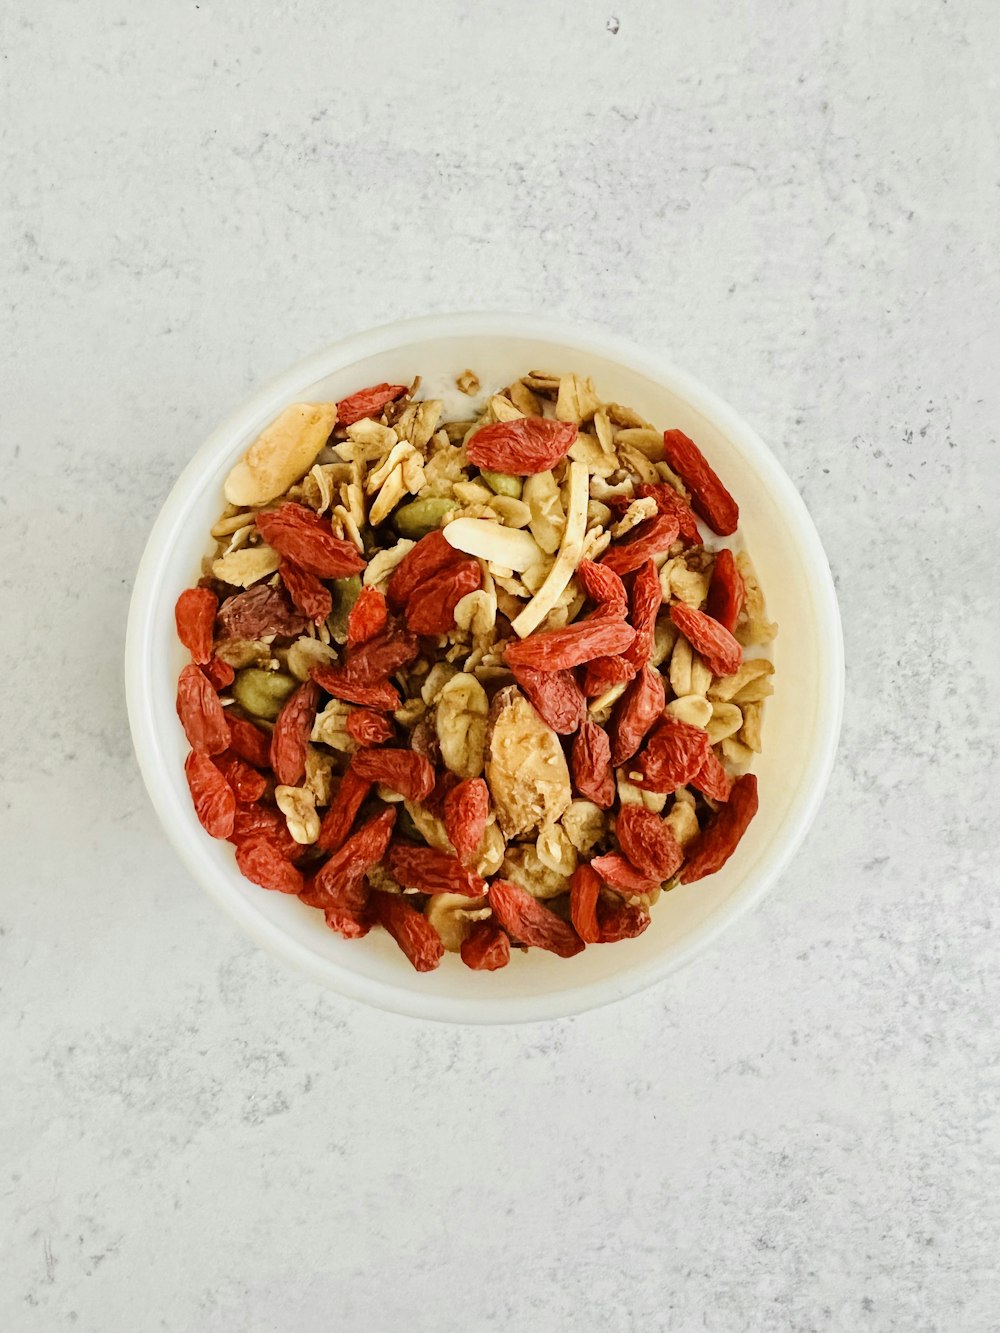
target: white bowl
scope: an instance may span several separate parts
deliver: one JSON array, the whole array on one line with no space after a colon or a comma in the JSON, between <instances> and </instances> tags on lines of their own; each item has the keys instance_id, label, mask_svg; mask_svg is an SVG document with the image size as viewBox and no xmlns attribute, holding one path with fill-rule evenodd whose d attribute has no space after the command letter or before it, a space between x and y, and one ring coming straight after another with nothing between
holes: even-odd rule
<instances>
[{"instance_id":1,"label":"white bowl","mask_svg":"<svg viewBox=\"0 0 1000 1333\"><path fill-rule=\"evenodd\" d=\"M657 982L692 957L756 903L786 867L817 811L835 755L841 717L844 677L841 626L830 572L818 535L800 496L763 442L730 408L689 376L605 330L532 316L487 313L439 315L389 325L348 338L306 359L256 394L212 434L179 478L157 519L139 567L131 603L126 650L126 687L133 739L146 786L167 834L195 879L259 943L341 994L405 1015L467 1023L499 1023L555 1018L612 1002ZM504 384L533 366L592 375L602 397L630 405L660 427L679 427L700 444L741 505L741 531L759 573L771 618L779 622L774 697L767 703L763 752L754 762L760 785L760 809L738 849L722 872L660 898L649 929L636 940L591 947L568 961L538 950L514 954L508 967L495 973L472 972L451 954L434 973L416 974L387 934L377 930L361 941L346 941L327 929L320 914L283 895L266 892L241 878L231 845L208 838L195 818L183 771L186 743L175 712L176 679L186 657L174 635L173 609L176 598L197 576L209 529L222 508L222 480L251 441L291 400L335 400L374 381L407 382L418 372L430 386L443 386L467 366L477 371L486 386Z\"/></svg>"}]
</instances>

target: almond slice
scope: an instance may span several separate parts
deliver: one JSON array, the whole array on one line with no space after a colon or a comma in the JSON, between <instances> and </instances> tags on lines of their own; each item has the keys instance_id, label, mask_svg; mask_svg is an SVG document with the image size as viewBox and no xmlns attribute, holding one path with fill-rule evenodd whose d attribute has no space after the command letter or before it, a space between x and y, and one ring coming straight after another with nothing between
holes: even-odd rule
<instances>
[{"instance_id":1,"label":"almond slice","mask_svg":"<svg viewBox=\"0 0 1000 1333\"><path fill-rule=\"evenodd\" d=\"M581 559L582 545L586 530L587 510L589 499L589 477L587 464L575 461L569 464L568 498L565 530L557 557L544 582L530 602L511 624L513 629L522 639L537 628L561 598Z\"/></svg>"},{"instance_id":2,"label":"almond slice","mask_svg":"<svg viewBox=\"0 0 1000 1333\"><path fill-rule=\"evenodd\" d=\"M475 518L458 518L447 524L442 530L447 541L455 549L513 570L522 571L544 559L544 555L531 535L522 529L511 528L491 520Z\"/></svg>"}]
</instances>

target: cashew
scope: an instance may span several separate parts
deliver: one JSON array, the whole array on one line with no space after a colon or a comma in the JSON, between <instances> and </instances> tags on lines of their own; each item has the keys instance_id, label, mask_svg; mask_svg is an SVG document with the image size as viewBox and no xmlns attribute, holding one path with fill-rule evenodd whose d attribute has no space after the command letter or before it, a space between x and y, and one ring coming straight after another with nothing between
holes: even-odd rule
<instances>
[{"instance_id":1,"label":"cashew","mask_svg":"<svg viewBox=\"0 0 1000 1333\"><path fill-rule=\"evenodd\" d=\"M714 745L740 731L743 724L743 715L739 707L731 703L722 703L712 704L712 716L706 728L710 741Z\"/></svg>"},{"instance_id":2,"label":"cashew","mask_svg":"<svg viewBox=\"0 0 1000 1333\"><path fill-rule=\"evenodd\" d=\"M619 799L622 804L640 804L655 813L660 813L664 808L667 798L667 793L654 792L639 788L629 780L627 768L619 768L616 772L616 782Z\"/></svg>"},{"instance_id":3,"label":"cashew","mask_svg":"<svg viewBox=\"0 0 1000 1333\"><path fill-rule=\"evenodd\" d=\"M260 435L226 477L224 488L226 498L231 504L243 506L261 506L284 493L309 470L326 443L336 421L336 407L333 403L319 404L296 403L289 406Z\"/></svg>"},{"instance_id":4,"label":"cashew","mask_svg":"<svg viewBox=\"0 0 1000 1333\"><path fill-rule=\"evenodd\" d=\"M487 716L489 709L489 702L485 691L475 676L467 673L458 673L445 683L438 698L436 720L436 727L443 763L462 778L476 778L483 771Z\"/></svg>"},{"instance_id":5,"label":"cashew","mask_svg":"<svg viewBox=\"0 0 1000 1333\"><path fill-rule=\"evenodd\" d=\"M560 821L571 844L582 855L587 856L603 837L606 829L606 818L604 812L595 803L579 798L571 801L564 812Z\"/></svg>"},{"instance_id":6,"label":"cashew","mask_svg":"<svg viewBox=\"0 0 1000 1333\"><path fill-rule=\"evenodd\" d=\"M288 829L293 839L301 845L310 845L316 842L319 835L321 822L316 809L316 795L311 789L278 784L275 788L275 799L278 807L285 816Z\"/></svg>"},{"instance_id":7,"label":"cashew","mask_svg":"<svg viewBox=\"0 0 1000 1333\"><path fill-rule=\"evenodd\" d=\"M700 831L693 797L686 787L676 791L674 802L664 822L681 848L685 848Z\"/></svg>"},{"instance_id":8,"label":"cashew","mask_svg":"<svg viewBox=\"0 0 1000 1333\"><path fill-rule=\"evenodd\" d=\"M557 823L550 823L543 826L536 840L535 849L540 862L551 871L569 877L577 867L577 850L563 827Z\"/></svg>"},{"instance_id":9,"label":"cashew","mask_svg":"<svg viewBox=\"0 0 1000 1333\"><path fill-rule=\"evenodd\" d=\"M475 921L489 918L492 912L485 898L470 898L462 894L440 893L431 895L425 910L425 917L439 935L446 950L457 953Z\"/></svg>"},{"instance_id":10,"label":"cashew","mask_svg":"<svg viewBox=\"0 0 1000 1333\"><path fill-rule=\"evenodd\" d=\"M677 719L695 727L706 728L713 715L713 706L704 696L697 694L690 694L676 699L667 704L666 710Z\"/></svg>"}]
</instances>

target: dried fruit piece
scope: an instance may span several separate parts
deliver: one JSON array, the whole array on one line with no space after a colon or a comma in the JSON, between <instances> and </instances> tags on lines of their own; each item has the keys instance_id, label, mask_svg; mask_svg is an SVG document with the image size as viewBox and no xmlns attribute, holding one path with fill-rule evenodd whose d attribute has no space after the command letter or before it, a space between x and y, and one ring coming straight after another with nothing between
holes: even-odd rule
<instances>
[{"instance_id":1,"label":"dried fruit piece","mask_svg":"<svg viewBox=\"0 0 1000 1333\"><path fill-rule=\"evenodd\" d=\"M346 427L366 418L378 418L389 403L404 395L407 391L407 386L381 383L357 392L341 400L336 406L338 424Z\"/></svg>"},{"instance_id":2,"label":"dried fruit piece","mask_svg":"<svg viewBox=\"0 0 1000 1333\"><path fill-rule=\"evenodd\" d=\"M737 529L739 518L738 505L713 470L696 444L684 433L677 429L664 431L664 452L667 461L691 493L693 508L718 535L730 535Z\"/></svg>"},{"instance_id":3,"label":"dried fruit piece","mask_svg":"<svg viewBox=\"0 0 1000 1333\"><path fill-rule=\"evenodd\" d=\"M507 880L495 879L489 887L489 901L498 922L514 940L526 946L543 948L561 957L568 958L582 951L585 945L571 926L530 895L525 889Z\"/></svg>"},{"instance_id":4,"label":"dried fruit piece","mask_svg":"<svg viewBox=\"0 0 1000 1333\"><path fill-rule=\"evenodd\" d=\"M610 742L607 733L596 723L588 719L582 723L573 743L571 758L571 767L574 787L579 794L603 809L611 808L615 797L615 782L611 764Z\"/></svg>"},{"instance_id":5,"label":"dried fruit piece","mask_svg":"<svg viewBox=\"0 0 1000 1333\"><path fill-rule=\"evenodd\" d=\"M681 883L691 883L717 871L723 866L737 846L758 808L757 778L753 773L746 773L734 780L728 803L720 807L712 822L687 847L687 858L681 869Z\"/></svg>"},{"instance_id":6,"label":"dried fruit piece","mask_svg":"<svg viewBox=\"0 0 1000 1333\"><path fill-rule=\"evenodd\" d=\"M260 512L257 516L257 526L265 541L287 559L321 579L335 579L355 574L364 568L365 561L352 543L333 534L329 521L303 505L287 501L275 510Z\"/></svg>"},{"instance_id":7,"label":"dried fruit piece","mask_svg":"<svg viewBox=\"0 0 1000 1333\"><path fill-rule=\"evenodd\" d=\"M347 669L316 665L311 670L312 679L324 690L336 698L380 711L393 711L400 706L400 698L396 689L386 681L371 685L360 683Z\"/></svg>"},{"instance_id":8,"label":"dried fruit piece","mask_svg":"<svg viewBox=\"0 0 1000 1333\"><path fill-rule=\"evenodd\" d=\"M532 635L528 638L508 644L506 651L506 660L511 669L526 666L545 671L569 669L598 657L623 653L635 638L633 629L623 620L608 617L575 623L564 628Z\"/></svg>"},{"instance_id":9,"label":"dried fruit piece","mask_svg":"<svg viewBox=\"0 0 1000 1333\"><path fill-rule=\"evenodd\" d=\"M209 588L198 587L187 589L181 593L175 605L175 622L177 635L182 644L188 649L195 663L204 664L211 660L215 617L218 607L218 598Z\"/></svg>"},{"instance_id":10,"label":"dried fruit piece","mask_svg":"<svg viewBox=\"0 0 1000 1333\"><path fill-rule=\"evenodd\" d=\"M731 549L723 548L717 553L710 582L705 610L707 614L716 620L729 632L733 633L746 596L746 586Z\"/></svg>"},{"instance_id":11,"label":"dried fruit piece","mask_svg":"<svg viewBox=\"0 0 1000 1333\"><path fill-rule=\"evenodd\" d=\"M577 576L587 595L595 604L615 616L624 618L628 611L628 599L625 587L619 574L605 564L598 564L588 560L582 560L577 569Z\"/></svg>"},{"instance_id":12,"label":"dried fruit piece","mask_svg":"<svg viewBox=\"0 0 1000 1333\"><path fill-rule=\"evenodd\" d=\"M299 683L293 678L281 672L251 667L240 671L235 677L232 688L233 697L243 710L253 716L272 721L276 719L285 703Z\"/></svg>"},{"instance_id":13,"label":"dried fruit piece","mask_svg":"<svg viewBox=\"0 0 1000 1333\"><path fill-rule=\"evenodd\" d=\"M419 653L419 644L415 635L391 626L375 637L349 651L347 655L346 670L351 679L365 685L375 685L414 661Z\"/></svg>"},{"instance_id":14,"label":"dried fruit piece","mask_svg":"<svg viewBox=\"0 0 1000 1333\"><path fill-rule=\"evenodd\" d=\"M234 668L217 656L213 656L203 665L202 669L212 685L217 692L226 688L233 683L235 676Z\"/></svg>"},{"instance_id":15,"label":"dried fruit piece","mask_svg":"<svg viewBox=\"0 0 1000 1333\"><path fill-rule=\"evenodd\" d=\"M336 410L333 404L316 404L296 403L288 406L261 434L227 476L224 489L227 501L238 506L254 506L263 504L282 494L308 471L326 442L336 421Z\"/></svg>"},{"instance_id":16,"label":"dried fruit piece","mask_svg":"<svg viewBox=\"0 0 1000 1333\"><path fill-rule=\"evenodd\" d=\"M327 910L345 909L355 912L362 912L367 903L367 889L365 878L370 868L380 862L385 855L396 819L396 810L390 807L364 824L335 851L312 878L301 894L303 900L308 905Z\"/></svg>"},{"instance_id":17,"label":"dried fruit piece","mask_svg":"<svg viewBox=\"0 0 1000 1333\"><path fill-rule=\"evenodd\" d=\"M666 552L677 538L679 527L676 517L664 513L639 524L607 549L600 563L605 567L623 576L637 569L647 560Z\"/></svg>"},{"instance_id":18,"label":"dried fruit piece","mask_svg":"<svg viewBox=\"0 0 1000 1333\"><path fill-rule=\"evenodd\" d=\"M224 640L257 640L273 637L294 637L305 631L309 620L293 608L284 589L266 584L253 587L228 599L219 607L218 618Z\"/></svg>"},{"instance_id":19,"label":"dried fruit piece","mask_svg":"<svg viewBox=\"0 0 1000 1333\"><path fill-rule=\"evenodd\" d=\"M411 595L422 582L459 558L455 550L449 543L442 532L438 530L430 533L410 548L396 566L389 581L387 592L388 602L395 610L401 610L407 603Z\"/></svg>"},{"instance_id":20,"label":"dried fruit piece","mask_svg":"<svg viewBox=\"0 0 1000 1333\"><path fill-rule=\"evenodd\" d=\"M233 713L229 713L227 718L230 731L229 748L236 754L257 768L269 767L270 763L270 736L251 722Z\"/></svg>"},{"instance_id":21,"label":"dried fruit piece","mask_svg":"<svg viewBox=\"0 0 1000 1333\"><path fill-rule=\"evenodd\" d=\"M548 471L566 455L576 440L578 431L574 423L555 421L537 417L526 417L508 421L496 422L477 431L467 442L467 455L470 463L479 468L519 476L529 475Z\"/></svg>"},{"instance_id":22,"label":"dried fruit piece","mask_svg":"<svg viewBox=\"0 0 1000 1333\"><path fill-rule=\"evenodd\" d=\"M189 664L180 672L176 701L177 713L192 749L207 755L221 753L229 747L230 733L226 717L218 697L209 680L197 665Z\"/></svg>"},{"instance_id":23,"label":"dried fruit piece","mask_svg":"<svg viewBox=\"0 0 1000 1333\"><path fill-rule=\"evenodd\" d=\"M290 560L283 559L279 567L280 575L292 601L300 612L314 622L325 621L332 611L332 594L316 576Z\"/></svg>"},{"instance_id":24,"label":"dried fruit piece","mask_svg":"<svg viewBox=\"0 0 1000 1333\"><path fill-rule=\"evenodd\" d=\"M285 820L278 811L267 805L237 806L232 832L228 839L238 846L241 842L255 838L266 838L285 859L293 860L301 854L303 849L291 836Z\"/></svg>"},{"instance_id":25,"label":"dried fruit piece","mask_svg":"<svg viewBox=\"0 0 1000 1333\"><path fill-rule=\"evenodd\" d=\"M647 909L639 905L630 905L623 900L617 901L603 898L598 902L597 915L601 943L612 943L641 935L648 927L651 919Z\"/></svg>"},{"instance_id":26,"label":"dried fruit piece","mask_svg":"<svg viewBox=\"0 0 1000 1333\"><path fill-rule=\"evenodd\" d=\"M590 864L592 869L601 877L602 881L627 898L638 895L648 894L660 886L661 880L645 873L633 865L621 853L613 852L593 859ZM625 808L638 809L641 807L632 806Z\"/></svg>"},{"instance_id":27,"label":"dried fruit piece","mask_svg":"<svg viewBox=\"0 0 1000 1333\"><path fill-rule=\"evenodd\" d=\"M639 484L636 488L636 495L640 498L652 498L656 503L658 513L674 517L678 520L679 537L688 544L701 545L701 537L694 512L673 487L667 482L653 484L648 482Z\"/></svg>"},{"instance_id":28,"label":"dried fruit piece","mask_svg":"<svg viewBox=\"0 0 1000 1333\"><path fill-rule=\"evenodd\" d=\"M461 863L457 858L434 848L396 841L389 851L388 863L390 872L400 885L430 894L446 892L461 894L471 898L481 897L487 890L486 881Z\"/></svg>"},{"instance_id":29,"label":"dried fruit piece","mask_svg":"<svg viewBox=\"0 0 1000 1333\"><path fill-rule=\"evenodd\" d=\"M524 666L511 670L514 678L542 719L555 733L562 735L572 735L578 728L585 715L586 701L574 676L568 671L547 672Z\"/></svg>"},{"instance_id":30,"label":"dried fruit piece","mask_svg":"<svg viewBox=\"0 0 1000 1333\"><path fill-rule=\"evenodd\" d=\"M474 559L458 561L422 582L408 600L406 610L407 627L415 634L432 635L448 633L455 628L455 607L464 596L479 589L482 581L482 572L479 562Z\"/></svg>"},{"instance_id":31,"label":"dried fruit piece","mask_svg":"<svg viewBox=\"0 0 1000 1333\"><path fill-rule=\"evenodd\" d=\"M438 967L444 952L444 946L437 932L427 919L402 895L373 890L371 899L376 919L393 938L416 970L422 972L434 970Z\"/></svg>"},{"instance_id":32,"label":"dried fruit piece","mask_svg":"<svg viewBox=\"0 0 1000 1333\"><path fill-rule=\"evenodd\" d=\"M213 757L213 761L233 791L239 803L251 805L259 801L267 789L267 781L264 776L243 759L234 753L228 751Z\"/></svg>"},{"instance_id":33,"label":"dried fruit piece","mask_svg":"<svg viewBox=\"0 0 1000 1333\"><path fill-rule=\"evenodd\" d=\"M367 887L363 885L364 891L364 902L362 906L349 907L341 905L324 909L324 917L327 926L346 939L359 939L367 935L375 923L375 915Z\"/></svg>"},{"instance_id":34,"label":"dried fruit piece","mask_svg":"<svg viewBox=\"0 0 1000 1333\"><path fill-rule=\"evenodd\" d=\"M348 714L346 725L348 733L361 747L371 747L380 745L392 738L394 734L393 724L383 715L364 709L357 709Z\"/></svg>"},{"instance_id":35,"label":"dried fruit piece","mask_svg":"<svg viewBox=\"0 0 1000 1333\"><path fill-rule=\"evenodd\" d=\"M502 833L509 839L533 833L545 824L557 821L569 803L571 796L570 777L562 747L557 736L516 688L508 687L498 692L490 708L487 742L486 778Z\"/></svg>"},{"instance_id":36,"label":"dried fruit piece","mask_svg":"<svg viewBox=\"0 0 1000 1333\"><path fill-rule=\"evenodd\" d=\"M322 821L317 845L324 850L333 851L339 849L347 838L360 808L370 791L372 783L358 775L350 766L341 780L333 799Z\"/></svg>"},{"instance_id":37,"label":"dried fruit piece","mask_svg":"<svg viewBox=\"0 0 1000 1333\"><path fill-rule=\"evenodd\" d=\"M597 908L600 896L601 880L598 874L588 865L580 865L573 874L570 887L570 915L572 924L583 943L596 943L601 938L597 915Z\"/></svg>"},{"instance_id":38,"label":"dried fruit piece","mask_svg":"<svg viewBox=\"0 0 1000 1333\"><path fill-rule=\"evenodd\" d=\"M690 780L690 784L715 801L723 803L729 800L733 782L714 751L710 749L708 755L699 771Z\"/></svg>"},{"instance_id":39,"label":"dried fruit piece","mask_svg":"<svg viewBox=\"0 0 1000 1333\"><path fill-rule=\"evenodd\" d=\"M496 970L508 965L510 957L510 945L509 938L494 920L484 920L473 923L468 935L461 945L460 954L463 962L473 970Z\"/></svg>"},{"instance_id":40,"label":"dried fruit piece","mask_svg":"<svg viewBox=\"0 0 1000 1333\"><path fill-rule=\"evenodd\" d=\"M402 795L405 799L421 802L433 791L435 779L433 768L425 757L411 750L385 749L359 751L353 758L351 767L358 776L370 782L380 783Z\"/></svg>"},{"instance_id":41,"label":"dried fruit piece","mask_svg":"<svg viewBox=\"0 0 1000 1333\"><path fill-rule=\"evenodd\" d=\"M462 863L468 863L473 859L482 840L490 810L489 790L483 778L461 780L445 795L443 803L443 818L448 836Z\"/></svg>"},{"instance_id":42,"label":"dried fruit piece","mask_svg":"<svg viewBox=\"0 0 1000 1333\"><path fill-rule=\"evenodd\" d=\"M386 627L388 612L385 596L379 589L370 586L362 588L356 601L348 614L347 627L347 645L349 649L368 642L383 632Z\"/></svg>"},{"instance_id":43,"label":"dried fruit piece","mask_svg":"<svg viewBox=\"0 0 1000 1333\"><path fill-rule=\"evenodd\" d=\"M627 688L616 708L610 726L612 764L618 767L636 754L647 734L663 711L665 700L665 683L656 668L646 665Z\"/></svg>"},{"instance_id":44,"label":"dried fruit piece","mask_svg":"<svg viewBox=\"0 0 1000 1333\"><path fill-rule=\"evenodd\" d=\"M615 686L627 683L636 675L636 669L625 656L604 656L585 664L582 689L587 699L602 695Z\"/></svg>"},{"instance_id":45,"label":"dried fruit piece","mask_svg":"<svg viewBox=\"0 0 1000 1333\"><path fill-rule=\"evenodd\" d=\"M207 754L192 749L185 762L185 772L196 814L205 831L213 838L227 839L232 832L236 810L236 797L228 782Z\"/></svg>"},{"instance_id":46,"label":"dried fruit piece","mask_svg":"<svg viewBox=\"0 0 1000 1333\"><path fill-rule=\"evenodd\" d=\"M303 890L304 882L302 874L280 851L271 838L260 835L252 835L239 840L236 850L236 862L244 877L263 888L287 894L298 894Z\"/></svg>"},{"instance_id":47,"label":"dried fruit piece","mask_svg":"<svg viewBox=\"0 0 1000 1333\"><path fill-rule=\"evenodd\" d=\"M672 833L660 816L638 804L625 804L616 818L615 831L622 853L637 870L660 884L667 880L676 872L683 858L683 853Z\"/></svg>"},{"instance_id":48,"label":"dried fruit piece","mask_svg":"<svg viewBox=\"0 0 1000 1333\"><path fill-rule=\"evenodd\" d=\"M635 762L641 776L638 780L641 786L651 791L670 792L686 785L702 768L711 749L708 735L704 730L679 720L667 714L657 725L651 734L643 752Z\"/></svg>"},{"instance_id":49,"label":"dried fruit piece","mask_svg":"<svg viewBox=\"0 0 1000 1333\"><path fill-rule=\"evenodd\" d=\"M726 676L734 674L742 662L742 648L733 635L716 620L701 611L682 603L673 603L670 608L670 616L672 621L700 655L714 676Z\"/></svg>"},{"instance_id":50,"label":"dried fruit piece","mask_svg":"<svg viewBox=\"0 0 1000 1333\"><path fill-rule=\"evenodd\" d=\"M648 662L651 654L657 616L662 602L662 591L658 573L652 560L647 560L636 572L631 591L631 623L635 631L635 639L625 654L626 659L638 670Z\"/></svg>"},{"instance_id":51,"label":"dried fruit piece","mask_svg":"<svg viewBox=\"0 0 1000 1333\"><path fill-rule=\"evenodd\" d=\"M296 787L304 775L306 753L316 715L319 699L319 687L310 681L299 686L284 705L277 719L270 743L270 757L271 765L279 784Z\"/></svg>"}]
</instances>

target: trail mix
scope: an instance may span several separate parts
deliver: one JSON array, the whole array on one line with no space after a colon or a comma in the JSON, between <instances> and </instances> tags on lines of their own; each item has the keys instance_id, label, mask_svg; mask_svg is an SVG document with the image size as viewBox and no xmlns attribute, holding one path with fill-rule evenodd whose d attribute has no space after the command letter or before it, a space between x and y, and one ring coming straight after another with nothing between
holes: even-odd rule
<instances>
[{"instance_id":1,"label":"trail mix","mask_svg":"<svg viewBox=\"0 0 1000 1333\"><path fill-rule=\"evenodd\" d=\"M589 378L533 371L490 397L467 370L455 382L476 409L461 420L444 420L442 400L419 398L419 383L373 385L336 403L291 405L264 431L225 480L227 508L211 530L217 546L198 583L176 601L176 632L192 658L178 678L177 710L191 749L185 768L198 818L209 835L232 842L241 874L263 888L297 896L347 939L384 927L418 970L435 969L448 949L474 970L506 966L512 948L540 947L563 957L643 933L659 893L716 872L732 854L757 809L757 781L746 767L761 747L762 702L772 693L772 663L758 650L775 636L749 556L715 541L737 531L738 506L695 443L678 430L658 431L629 408L600 400Z\"/></svg>"}]
</instances>

